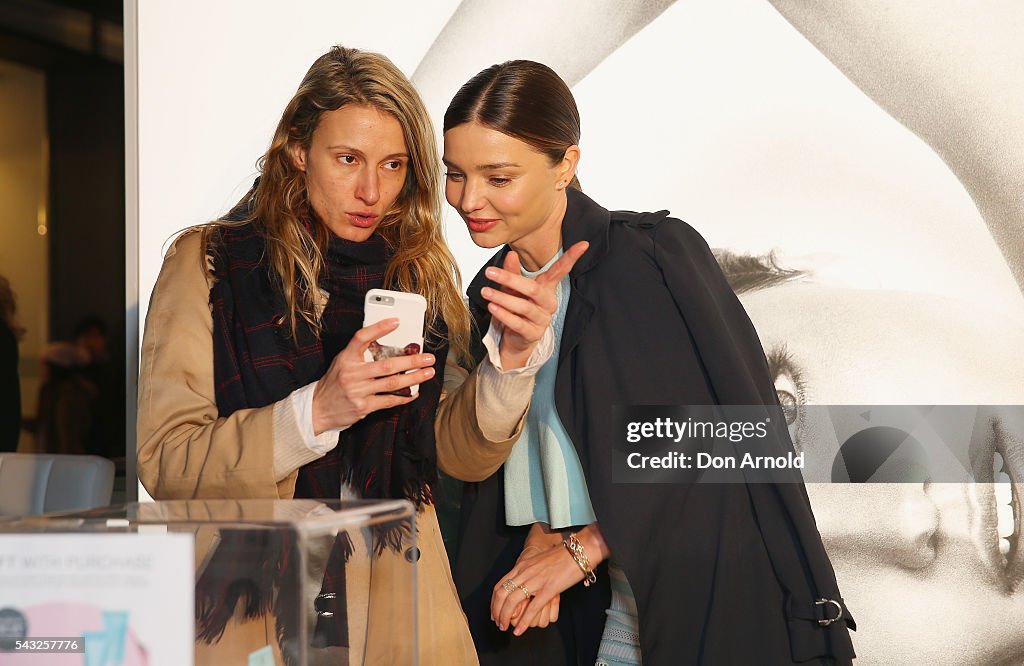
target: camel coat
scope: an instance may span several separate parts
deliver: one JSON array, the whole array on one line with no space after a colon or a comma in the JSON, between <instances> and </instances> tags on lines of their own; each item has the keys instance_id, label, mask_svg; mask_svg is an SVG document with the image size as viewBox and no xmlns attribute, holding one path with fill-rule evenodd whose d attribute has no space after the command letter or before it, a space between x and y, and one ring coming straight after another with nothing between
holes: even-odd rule
<instances>
[{"instance_id":1,"label":"camel coat","mask_svg":"<svg viewBox=\"0 0 1024 666\"><path fill-rule=\"evenodd\" d=\"M180 237L168 252L151 297L141 354L137 432L139 479L155 499L291 499L299 466L317 457L304 446L292 409L283 401L258 408L240 410L225 418L218 418L213 375L212 318L209 303L210 275L201 254L200 235L194 232ZM417 515L417 617L420 666L479 663L454 586L434 507L426 504ZM412 662L410 637L387 631L412 605L400 609L379 603L370 604L366 643L350 647L349 663L403 664ZM462 382L466 374L451 363L446 368L446 388L461 383L438 408L451 439L439 444L439 460L459 460L457 439L479 441L482 437L475 419L475 380ZM239 622L231 624L219 644L197 648L198 663L243 663L247 654L271 642L272 622ZM378 567L409 567L403 554L386 551L375 565L375 578L385 579ZM518 435L518 428L508 440L495 443L492 459L485 467L499 467ZM275 466L292 470L277 480ZM468 466L481 469L480 459ZM360 601L349 597L349 608Z\"/></svg>"}]
</instances>

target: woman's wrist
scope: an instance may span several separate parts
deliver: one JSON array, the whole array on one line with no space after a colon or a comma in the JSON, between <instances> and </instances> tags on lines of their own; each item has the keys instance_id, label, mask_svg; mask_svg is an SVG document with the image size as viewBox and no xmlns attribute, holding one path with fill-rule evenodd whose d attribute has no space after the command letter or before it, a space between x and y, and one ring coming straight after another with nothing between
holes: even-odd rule
<instances>
[{"instance_id":1,"label":"woman's wrist","mask_svg":"<svg viewBox=\"0 0 1024 666\"><path fill-rule=\"evenodd\" d=\"M581 543L586 551L591 562L595 567L609 558L611 554L610 550L605 541L597 523L593 523L576 532L576 537Z\"/></svg>"},{"instance_id":2,"label":"woman's wrist","mask_svg":"<svg viewBox=\"0 0 1024 666\"><path fill-rule=\"evenodd\" d=\"M561 545L562 535L559 530L552 530L548 524L539 522L533 524L526 538L523 550L525 552L528 548L543 551L549 548Z\"/></svg>"},{"instance_id":3,"label":"woman's wrist","mask_svg":"<svg viewBox=\"0 0 1024 666\"><path fill-rule=\"evenodd\" d=\"M524 350L507 350L503 344L499 346L499 353L502 369L507 371L526 367L536 346L535 344Z\"/></svg>"},{"instance_id":4,"label":"woman's wrist","mask_svg":"<svg viewBox=\"0 0 1024 666\"><path fill-rule=\"evenodd\" d=\"M583 576L583 584L587 587L596 582L597 578L594 569L598 564L591 562L584 546L575 533L571 531L567 533L562 542L563 547Z\"/></svg>"}]
</instances>

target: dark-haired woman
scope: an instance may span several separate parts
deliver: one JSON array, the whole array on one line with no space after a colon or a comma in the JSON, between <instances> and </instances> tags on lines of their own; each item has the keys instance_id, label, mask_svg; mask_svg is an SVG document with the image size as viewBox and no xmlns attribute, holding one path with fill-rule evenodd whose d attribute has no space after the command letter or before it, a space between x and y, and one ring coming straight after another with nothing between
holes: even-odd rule
<instances>
[{"instance_id":1,"label":"dark-haired woman","mask_svg":"<svg viewBox=\"0 0 1024 666\"><path fill-rule=\"evenodd\" d=\"M616 484L612 482L612 407L635 405L744 405L778 407L777 397L757 335L702 238L689 226L664 214L611 213L578 191L579 115L569 89L551 69L532 61L512 61L486 69L461 88L444 115L446 194L480 247L503 247L469 287L471 309L486 337L487 357L477 374L475 409L456 400L439 411L439 463L453 476L478 483L467 486L455 577L483 663L652 664L844 663L854 656L848 628L854 628L818 534L802 484ZM793 450L784 423L775 423L771 434L779 451ZM522 435L509 442L522 419Z\"/></svg>"},{"instance_id":2,"label":"dark-haired woman","mask_svg":"<svg viewBox=\"0 0 1024 666\"><path fill-rule=\"evenodd\" d=\"M417 555L388 541L373 568L382 578L418 559L417 599L402 598L399 608L382 601L359 609L351 599L355 585L325 590L316 607L325 626L343 617L369 619L369 626L325 627L321 636L331 646L346 647L352 663L412 663L417 657L409 609L418 610L419 664L476 664L476 656L455 594L429 488L437 473L433 427L446 357L454 362L467 353L470 321L457 286L457 269L440 231L440 170L430 121L417 94L401 71L381 55L336 46L314 62L283 113L261 167L261 179L227 217L179 238L165 258L148 311L140 370L138 428L138 473L145 487L157 499L220 498L405 498L417 504ZM369 343L396 328L396 319L362 328L364 294L376 286L419 293L428 301L427 353L369 363L362 357ZM228 590L225 598L197 598L203 638L219 638L234 615L235 599ZM206 655L210 663L234 663L242 655ZM273 606L274 591L260 589L261 610ZM417 397L392 393L418 383ZM313 602L303 599L303 613L312 615ZM256 639L270 643L260 626ZM232 649L230 639L214 645Z\"/></svg>"}]
</instances>

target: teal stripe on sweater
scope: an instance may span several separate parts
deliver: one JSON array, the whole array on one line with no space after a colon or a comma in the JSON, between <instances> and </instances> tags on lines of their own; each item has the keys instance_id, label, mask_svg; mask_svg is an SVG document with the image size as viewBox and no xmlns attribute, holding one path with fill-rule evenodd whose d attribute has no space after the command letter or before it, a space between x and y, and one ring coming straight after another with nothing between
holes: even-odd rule
<instances>
[{"instance_id":1,"label":"teal stripe on sweater","mask_svg":"<svg viewBox=\"0 0 1024 666\"><path fill-rule=\"evenodd\" d=\"M510 525L527 525L537 522L545 522L557 529L573 525L585 525L596 521L582 468L574 447L555 409L554 390L558 361L558 353L570 292L569 279L567 275L559 284L557 290L558 308L552 323L554 335L554 353L537 373L532 402L521 435L504 466L506 523ZM562 255L560 251L548 264L536 272L522 271L523 275L534 278L547 269Z\"/></svg>"}]
</instances>

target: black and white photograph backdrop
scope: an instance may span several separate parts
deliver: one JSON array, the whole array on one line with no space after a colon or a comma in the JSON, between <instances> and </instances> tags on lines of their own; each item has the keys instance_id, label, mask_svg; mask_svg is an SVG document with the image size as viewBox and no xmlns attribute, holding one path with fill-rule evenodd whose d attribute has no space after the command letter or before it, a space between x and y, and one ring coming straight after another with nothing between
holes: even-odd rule
<instances>
[{"instance_id":1,"label":"black and white photograph backdrop","mask_svg":"<svg viewBox=\"0 0 1024 666\"><path fill-rule=\"evenodd\" d=\"M723 260L760 256L767 278L738 289L769 357L781 397L805 405L1024 405L1024 39L1024 4L1011 0L775 0L522 0L512 3L484 0L370 3L298 0L287 4L244 0L136 1L132 30L136 124L129 126L129 145L137 146L137 210L129 212L129 234L137 233L139 327L167 244L177 231L223 215L251 185L281 111L311 62L335 43L382 52L413 78L438 127L448 102L461 84L485 66L517 57L538 60L558 71L573 89L582 119L580 180L584 191L611 208L669 211L698 229ZM1019 551L1020 484L1024 479L1024 424L1019 408L991 418L1003 454L993 464L997 484L953 483L809 485L812 506L848 605L858 621L855 646L862 664L1024 664L1024 555ZM446 234L466 282L492 252L475 248L458 215L446 210ZM797 447L808 433L793 424Z\"/></svg>"}]
</instances>

